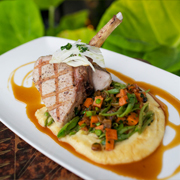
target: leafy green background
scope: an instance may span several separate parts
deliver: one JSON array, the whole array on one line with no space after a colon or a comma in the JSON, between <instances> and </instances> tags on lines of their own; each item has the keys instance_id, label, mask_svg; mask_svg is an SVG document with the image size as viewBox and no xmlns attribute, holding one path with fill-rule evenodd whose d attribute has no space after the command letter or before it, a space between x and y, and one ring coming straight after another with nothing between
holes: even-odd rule
<instances>
[{"instance_id":1,"label":"leafy green background","mask_svg":"<svg viewBox=\"0 0 180 180\"><path fill-rule=\"evenodd\" d=\"M1 54L17 46L44 35L44 27L40 13L38 8L34 2L30 0L20 0L16 1L1 1L0 4L0 54Z\"/></svg>"},{"instance_id":2,"label":"leafy green background","mask_svg":"<svg viewBox=\"0 0 180 180\"><path fill-rule=\"evenodd\" d=\"M116 0L107 8L100 21L96 29L92 29L91 26L87 26L89 17L89 10L83 10L61 17L59 24L54 24L55 12L56 8L64 2L64 0L5 0L0 2L0 54L1 54L19 45L36 38L48 35L66 38L75 40L82 39L82 41L88 43L93 36L117 13L120 11L123 15L123 21L120 26L117 27L107 39L103 45L103 48L111 50L131 57L143 59L148 61L153 65L178 75L180 76L180 13L179 9L180 5L180 1L161 1L147 0L149 1L140 0L136 1L132 0ZM45 28L42 18L41 13L42 10L49 10L49 28Z\"/></svg>"}]
</instances>

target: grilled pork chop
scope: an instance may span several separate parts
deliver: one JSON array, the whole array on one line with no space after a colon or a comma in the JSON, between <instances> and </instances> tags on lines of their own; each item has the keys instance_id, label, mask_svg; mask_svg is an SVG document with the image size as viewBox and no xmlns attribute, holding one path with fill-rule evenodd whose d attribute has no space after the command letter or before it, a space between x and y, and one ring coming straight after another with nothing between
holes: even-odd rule
<instances>
[{"instance_id":1,"label":"grilled pork chop","mask_svg":"<svg viewBox=\"0 0 180 180\"><path fill-rule=\"evenodd\" d=\"M48 56L40 57L36 62L34 67L33 74L33 80L37 89L38 89L41 95L42 99L46 106L50 114L55 121L60 123L60 126L62 126L75 115L75 108L80 109L80 105L82 104L84 99L93 92L94 88L93 87L91 75L92 75L92 70L90 66L85 66L73 67L68 65L64 63L58 63L50 64L49 62L52 56L50 55Z\"/></svg>"},{"instance_id":2,"label":"grilled pork chop","mask_svg":"<svg viewBox=\"0 0 180 180\"><path fill-rule=\"evenodd\" d=\"M105 88L110 85L111 81L112 81L111 76L107 71L96 64L93 64L96 71L92 71L91 66L85 66L73 67L68 65L64 63L58 63L50 64L49 62L53 56L49 55L50 56L44 56L39 58L35 63L33 74L33 80L37 89L38 89L41 95L42 99L46 106L52 118L62 126L68 121L75 115L75 108L80 109L80 107L83 102L83 100L95 90L101 90ZM92 39L88 44L92 46L100 47L106 39L111 33L122 21L122 15L123 14L119 13L111 19ZM88 59L91 61L93 59Z\"/></svg>"}]
</instances>

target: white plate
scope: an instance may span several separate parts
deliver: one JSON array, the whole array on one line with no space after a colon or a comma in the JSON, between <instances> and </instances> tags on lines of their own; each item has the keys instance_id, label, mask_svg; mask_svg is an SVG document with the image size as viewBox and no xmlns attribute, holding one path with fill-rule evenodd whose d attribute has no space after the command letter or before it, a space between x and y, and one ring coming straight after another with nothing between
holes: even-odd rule
<instances>
[{"instance_id":1,"label":"white plate","mask_svg":"<svg viewBox=\"0 0 180 180\"><path fill-rule=\"evenodd\" d=\"M11 90L7 88L8 78L10 74L13 70L21 65L35 60L40 56L52 54L55 51L61 46L67 44L67 42L73 42L66 39L51 37L44 37L37 39L20 46L0 56L0 118L2 122L19 136L35 148L51 159L78 175L85 179L129 179L93 165L83 160L78 158L65 149L60 146L56 143L48 136L39 131L27 117L25 110L25 105L15 99ZM158 68L122 55L106 50L102 49L102 52L105 58L106 67L116 70L124 74L129 76L138 81L143 81L159 87L170 93L180 100L180 77L174 75ZM164 157L163 162L163 169L158 178L162 178L171 174L180 163L180 145L170 150L169 157ZM25 74L33 68L33 64L23 67L15 76L15 83L20 84ZM178 112L168 103L167 103L169 110L170 120L176 124L180 124ZM164 144L168 143L169 139L165 133ZM179 173L171 179L180 179L180 173ZM168 134L171 134L171 130L168 130ZM161 100L166 103L162 98ZM29 83L31 86L31 81Z\"/></svg>"}]
</instances>

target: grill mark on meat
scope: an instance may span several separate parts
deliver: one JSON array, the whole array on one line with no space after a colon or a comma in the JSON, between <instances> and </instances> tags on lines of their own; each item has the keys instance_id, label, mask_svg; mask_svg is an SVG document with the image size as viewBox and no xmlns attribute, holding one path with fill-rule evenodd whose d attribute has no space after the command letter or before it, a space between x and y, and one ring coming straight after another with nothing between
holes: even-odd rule
<instances>
[{"instance_id":1,"label":"grill mark on meat","mask_svg":"<svg viewBox=\"0 0 180 180\"><path fill-rule=\"evenodd\" d=\"M41 58L41 64L40 61L38 65L34 67L34 69L39 68L45 65L49 64L49 63L48 59L47 61L43 61L43 63Z\"/></svg>"},{"instance_id":2,"label":"grill mark on meat","mask_svg":"<svg viewBox=\"0 0 180 180\"><path fill-rule=\"evenodd\" d=\"M54 67L55 78L55 82L56 90L55 88L56 98L56 104L59 105L59 98L58 94L59 96L58 91L58 64L56 63L55 62ZM59 118L59 113L60 115L59 109L57 106L56 113L58 120Z\"/></svg>"},{"instance_id":3,"label":"grill mark on meat","mask_svg":"<svg viewBox=\"0 0 180 180\"><path fill-rule=\"evenodd\" d=\"M43 78L41 77L43 79L40 79L44 81L42 82L48 81L46 80L54 79L58 76L64 75L68 73L69 71L69 69L66 69L62 71L58 72L58 68L57 70L57 76L56 74L50 77ZM38 85L40 80L36 80L38 81L34 84L37 85Z\"/></svg>"},{"instance_id":4,"label":"grill mark on meat","mask_svg":"<svg viewBox=\"0 0 180 180\"><path fill-rule=\"evenodd\" d=\"M41 96L43 99L48 97L55 96L60 93L64 92L73 88L73 86L70 86L66 87L60 90L56 89L56 91L51 93L49 93L43 96Z\"/></svg>"},{"instance_id":5,"label":"grill mark on meat","mask_svg":"<svg viewBox=\"0 0 180 180\"><path fill-rule=\"evenodd\" d=\"M56 115L57 113L57 109L59 109L59 104L60 105L62 105L62 102L58 104L55 104L51 106L48 107L48 111L52 111L52 110L56 109ZM59 110L58 111L59 113L57 114L60 114Z\"/></svg>"}]
</instances>

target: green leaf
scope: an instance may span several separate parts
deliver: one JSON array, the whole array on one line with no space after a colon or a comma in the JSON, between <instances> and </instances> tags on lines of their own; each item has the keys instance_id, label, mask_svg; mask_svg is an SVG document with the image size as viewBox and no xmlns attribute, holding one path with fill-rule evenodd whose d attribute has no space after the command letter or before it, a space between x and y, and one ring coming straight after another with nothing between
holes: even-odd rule
<instances>
[{"instance_id":1,"label":"green leaf","mask_svg":"<svg viewBox=\"0 0 180 180\"><path fill-rule=\"evenodd\" d=\"M124 49L117 46L113 44L106 40L102 47L109 50L122 54L128 56L136 58L142 59L144 55L144 52L136 52Z\"/></svg>"},{"instance_id":2,"label":"green leaf","mask_svg":"<svg viewBox=\"0 0 180 180\"><path fill-rule=\"evenodd\" d=\"M143 58L151 63L156 66L162 68L171 72L177 72L180 68L179 45L180 47L180 25L179 21L180 17L180 13L179 9L180 5L180 1L147 1L141 0L137 1L125 0L117 0L112 3L103 16L98 26L97 30L100 30L113 16L119 12L122 12L123 16L123 21L112 33L107 39L103 46L104 48L112 50L123 54L129 56L136 58Z\"/></svg>"},{"instance_id":3,"label":"green leaf","mask_svg":"<svg viewBox=\"0 0 180 180\"><path fill-rule=\"evenodd\" d=\"M178 71L180 68L180 44L179 47L175 48L165 47L167 46L161 46L160 48L156 49L153 51L145 53L144 57L143 58L144 60L148 60L153 65L166 70L172 72Z\"/></svg>"},{"instance_id":4,"label":"green leaf","mask_svg":"<svg viewBox=\"0 0 180 180\"><path fill-rule=\"evenodd\" d=\"M47 10L48 9L52 6L56 7L60 5L64 0L34 0L34 1L38 6L39 8L43 10Z\"/></svg>"},{"instance_id":5,"label":"green leaf","mask_svg":"<svg viewBox=\"0 0 180 180\"><path fill-rule=\"evenodd\" d=\"M67 15L62 17L58 26L56 29L56 33L58 34L59 32L67 29L70 30L78 29L86 26L85 25L85 24L88 18L88 13L90 13L86 10L81 10L83 11L79 11L75 13Z\"/></svg>"},{"instance_id":6,"label":"green leaf","mask_svg":"<svg viewBox=\"0 0 180 180\"><path fill-rule=\"evenodd\" d=\"M93 37L97 34L96 33L94 30L87 28L79 28L81 29L73 30L66 30L59 33L58 36L59 37L65 38L77 41L77 40L81 39L82 41L82 42L86 43L90 43L89 42L92 38Z\"/></svg>"},{"instance_id":7,"label":"green leaf","mask_svg":"<svg viewBox=\"0 0 180 180\"><path fill-rule=\"evenodd\" d=\"M33 1L29 0L23 1L25 0L18 0L14 1L4 1L0 2L0 22L1 26L0 31L0 54L1 54L17 46L34 39L43 36L44 32L44 28L42 20L40 14L39 10Z\"/></svg>"},{"instance_id":8,"label":"green leaf","mask_svg":"<svg viewBox=\"0 0 180 180\"><path fill-rule=\"evenodd\" d=\"M177 47L180 42L180 27L179 23L180 13L179 14L180 1L148 1L141 0L137 1L123 0L119 0L114 2L106 12L100 22L98 26L98 30L104 26L114 14L118 13L120 11L123 15L123 21L121 25L116 28L112 35L116 35L120 37L120 41L116 41L118 45L124 48L128 48L128 50L137 51L143 51L144 47L140 45L144 42L146 49L151 50L156 48L160 45L175 47ZM131 43L139 44L139 47L133 47ZM122 45L125 43L126 41L126 45Z\"/></svg>"}]
</instances>

